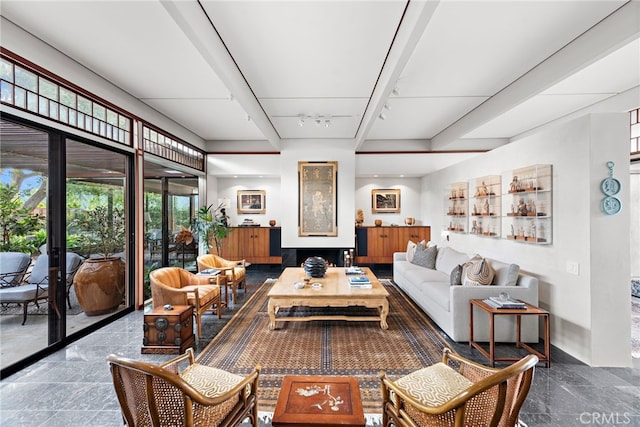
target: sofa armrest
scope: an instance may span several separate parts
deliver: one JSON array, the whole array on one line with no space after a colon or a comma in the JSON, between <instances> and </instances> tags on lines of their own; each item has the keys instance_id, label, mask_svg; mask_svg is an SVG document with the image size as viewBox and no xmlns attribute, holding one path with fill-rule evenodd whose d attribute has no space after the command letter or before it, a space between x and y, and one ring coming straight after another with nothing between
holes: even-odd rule
<instances>
[{"instance_id":1,"label":"sofa armrest","mask_svg":"<svg viewBox=\"0 0 640 427\"><path fill-rule=\"evenodd\" d=\"M407 260L406 256L406 252L394 252L393 257L393 261L405 261Z\"/></svg>"}]
</instances>

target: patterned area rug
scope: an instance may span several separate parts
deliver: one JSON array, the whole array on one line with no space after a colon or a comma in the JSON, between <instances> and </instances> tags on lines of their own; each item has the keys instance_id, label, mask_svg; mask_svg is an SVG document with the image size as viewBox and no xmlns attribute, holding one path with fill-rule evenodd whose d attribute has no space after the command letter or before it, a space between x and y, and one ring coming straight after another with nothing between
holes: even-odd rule
<instances>
[{"instance_id":1,"label":"patterned area rug","mask_svg":"<svg viewBox=\"0 0 640 427\"><path fill-rule=\"evenodd\" d=\"M198 356L199 363L227 370L241 375L245 374L258 364L262 366L259 394L259 411L264 412L273 412L284 375L345 375L358 377L363 402L364 412L368 414L380 414L382 409L378 372L384 369L391 377L398 377L440 361L445 341L434 328L427 317L394 285L388 280L381 280L389 293L390 312L388 318L389 330L383 331L377 322L320 321L306 322L279 322L277 330L272 331L268 329L267 294L274 281L266 281ZM290 315L300 315L299 311L294 310Z\"/></svg>"}]
</instances>

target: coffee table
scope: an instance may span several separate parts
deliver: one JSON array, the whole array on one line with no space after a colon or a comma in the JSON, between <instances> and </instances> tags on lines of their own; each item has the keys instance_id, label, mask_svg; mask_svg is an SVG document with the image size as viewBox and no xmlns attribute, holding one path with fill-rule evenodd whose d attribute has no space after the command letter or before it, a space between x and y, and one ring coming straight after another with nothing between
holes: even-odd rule
<instances>
[{"instance_id":1,"label":"coffee table","mask_svg":"<svg viewBox=\"0 0 640 427\"><path fill-rule=\"evenodd\" d=\"M310 283L298 290L293 284L302 282L306 276L303 268L290 267L285 269L269 292L268 312L270 319L269 326L272 330L276 328L276 322L296 321L331 320L362 321L379 321L382 329L388 329L386 318L389 311L388 298L389 294L368 267L361 267L371 283L371 288L355 288L350 286L344 268L336 267L328 268L325 277L319 278L311 278ZM374 316L359 315L355 316L331 313L296 317L276 317L280 308L289 308L295 306L318 307L348 307L359 306L376 309L378 313Z\"/></svg>"},{"instance_id":2,"label":"coffee table","mask_svg":"<svg viewBox=\"0 0 640 427\"><path fill-rule=\"evenodd\" d=\"M337 426L365 426L365 420L358 382L355 377L327 376L284 376L282 386L278 398L272 421L274 427L281 427L322 426L326 427Z\"/></svg>"}]
</instances>

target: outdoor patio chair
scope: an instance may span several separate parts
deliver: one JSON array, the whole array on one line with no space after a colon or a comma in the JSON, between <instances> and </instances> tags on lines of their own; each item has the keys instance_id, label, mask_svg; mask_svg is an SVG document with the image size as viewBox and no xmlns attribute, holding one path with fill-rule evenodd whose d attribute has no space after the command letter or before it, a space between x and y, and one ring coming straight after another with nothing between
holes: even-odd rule
<instances>
[{"instance_id":1,"label":"outdoor patio chair","mask_svg":"<svg viewBox=\"0 0 640 427\"><path fill-rule=\"evenodd\" d=\"M254 427L258 427L257 395L260 365L244 377L215 368L195 363L193 348L189 348L184 354L159 365L155 365L122 357L112 354L107 356L124 423L129 427L144 426L236 426L246 419L250 419Z\"/></svg>"},{"instance_id":2,"label":"outdoor patio chair","mask_svg":"<svg viewBox=\"0 0 640 427\"><path fill-rule=\"evenodd\" d=\"M167 304L172 305L191 305L194 309L194 314L196 321L198 338L202 337L202 325L201 318L204 312L216 305L217 309L218 318L221 318L221 298L219 286L210 284L209 277L198 276L188 271L178 267L163 267L150 272L149 277L153 303L153 307L162 307Z\"/></svg>"},{"instance_id":3,"label":"outdoor patio chair","mask_svg":"<svg viewBox=\"0 0 640 427\"><path fill-rule=\"evenodd\" d=\"M539 359L534 355L528 355L506 368L490 368L464 358L445 348L441 362L414 372L394 381L390 380L383 371L380 374L383 400L383 426L395 425L400 427L417 426L453 426L462 427L470 425L512 427L517 425L519 412L531 386L535 366Z\"/></svg>"},{"instance_id":4,"label":"outdoor patio chair","mask_svg":"<svg viewBox=\"0 0 640 427\"><path fill-rule=\"evenodd\" d=\"M246 287L246 263L244 259L240 260L227 260L217 255L211 254L197 256L198 271L206 270L211 268L221 270L220 274L226 275L226 282L225 295L226 297L229 286L231 288L233 297L232 301L235 304L237 300L237 289L243 285ZM226 301L228 304L228 297Z\"/></svg>"},{"instance_id":5,"label":"outdoor patio chair","mask_svg":"<svg viewBox=\"0 0 640 427\"><path fill-rule=\"evenodd\" d=\"M0 252L0 286L1 288L17 286L21 283L26 272L30 264L31 260L30 255L20 252Z\"/></svg>"},{"instance_id":6,"label":"outdoor patio chair","mask_svg":"<svg viewBox=\"0 0 640 427\"><path fill-rule=\"evenodd\" d=\"M28 305L33 302L39 309L39 301L49 299L48 289L49 283L49 264L48 255L42 254L37 258L31 271L27 276L23 284L12 287L0 289L0 303L5 304L14 303L23 305L23 320L22 325L26 324ZM67 302L71 309L70 296L70 289L74 276L82 262L83 258L77 254L69 252L66 256L66 277L65 282ZM57 304L53 305L57 308Z\"/></svg>"}]
</instances>

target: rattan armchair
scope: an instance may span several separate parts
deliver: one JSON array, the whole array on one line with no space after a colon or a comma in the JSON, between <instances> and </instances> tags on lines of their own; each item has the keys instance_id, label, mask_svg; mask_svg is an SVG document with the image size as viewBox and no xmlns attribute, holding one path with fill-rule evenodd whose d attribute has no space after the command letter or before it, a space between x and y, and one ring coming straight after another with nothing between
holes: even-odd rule
<instances>
[{"instance_id":1,"label":"rattan armchair","mask_svg":"<svg viewBox=\"0 0 640 427\"><path fill-rule=\"evenodd\" d=\"M442 361L426 368L421 369L394 381L390 380L384 372L380 373L383 401L383 426L413 427L418 426L490 426L511 427L517 425L519 412L530 389L534 371L538 358L534 355L528 355L506 368L490 368L464 358L445 348Z\"/></svg>"},{"instance_id":2,"label":"rattan armchair","mask_svg":"<svg viewBox=\"0 0 640 427\"><path fill-rule=\"evenodd\" d=\"M153 307L162 307L167 304L172 305L189 305L193 306L194 314L196 321L198 338L202 337L202 326L201 317L208 310L212 309L215 304L217 307L218 318L222 317L221 309L222 305L219 285L210 284L209 277L198 276L188 271L178 267L163 267L150 272L149 277L153 303Z\"/></svg>"},{"instance_id":3,"label":"rattan armchair","mask_svg":"<svg viewBox=\"0 0 640 427\"><path fill-rule=\"evenodd\" d=\"M205 254L197 257L198 272L212 268L220 270L220 275L226 275L226 282L225 295L226 301L228 304L227 289L231 287L233 298L232 300L235 305L237 299L237 289L243 285L246 287L246 263L244 259L240 260L227 260L217 255L211 254Z\"/></svg>"},{"instance_id":4,"label":"rattan armchair","mask_svg":"<svg viewBox=\"0 0 640 427\"><path fill-rule=\"evenodd\" d=\"M258 427L257 395L260 366L244 377L221 370L195 363L193 349L189 348L184 354L159 365L134 360L111 354L107 359L109 363L113 381L125 425L130 427L143 426L236 426L246 419L250 419L254 427Z\"/></svg>"}]
</instances>

